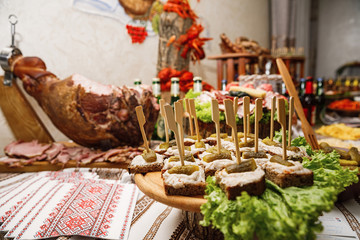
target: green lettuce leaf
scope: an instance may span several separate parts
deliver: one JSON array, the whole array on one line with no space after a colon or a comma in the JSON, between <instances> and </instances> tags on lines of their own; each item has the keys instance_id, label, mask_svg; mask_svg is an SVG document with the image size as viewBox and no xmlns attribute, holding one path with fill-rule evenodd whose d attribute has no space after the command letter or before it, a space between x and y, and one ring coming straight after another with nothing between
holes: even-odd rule
<instances>
[{"instance_id":1,"label":"green lettuce leaf","mask_svg":"<svg viewBox=\"0 0 360 240\"><path fill-rule=\"evenodd\" d=\"M215 177L208 177L207 181L206 196L207 202L201 206L201 211L205 219L200 223L204 226L211 225L220 230L224 235L225 239L253 239L254 235L261 239L279 239L316 239L316 233L322 231L323 227L318 219L323 212L331 211L339 193L343 191L347 185L348 186L358 181L357 171L346 169L340 166L339 155L334 151L328 154L320 151L311 153L311 161L308 157L303 159L303 166L312 170L314 175L314 185L305 187L290 187L282 189L270 181L266 180L266 191L260 196L250 196L245 192L234 200L228 200L225 194L222 190L216 183ZM292 145L303 147L307 148L309 146L304 139L300 137L293 140Z\"/></svg>"}]
</instances>

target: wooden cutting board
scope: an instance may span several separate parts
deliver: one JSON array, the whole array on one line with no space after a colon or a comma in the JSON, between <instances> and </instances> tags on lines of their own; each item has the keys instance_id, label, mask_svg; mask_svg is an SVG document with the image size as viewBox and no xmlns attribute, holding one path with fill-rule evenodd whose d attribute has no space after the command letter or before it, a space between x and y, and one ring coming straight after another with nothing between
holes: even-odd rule
<instances>
[{"instance_id":1,"label":"wooden cutting board","mask_svg":"<svg viewBox=\"0 0 360 240\"><path fill-rule=\"evenodd\" d=\"M138 187L143 193L157 201L167 205L181 209L187 211L196 212L200 212L200 206L207 201L201 196L174 196L166 195L164 188L163 180L161 176L161 172L150 172L144 175L142 174L135 174L135 182Z\"/></svg>"},{"instance_id":2,"label":"wooden cutting board","mask_svg":"<svg viewBox=\"0 0 360 240\"><path fill-rule=\"evenodd\" d=\"M12 132L17 140L30 141L37 139L39 142L46 143L53 142L54 140L48 131L45 126L39 118L34 110L15 81L14 80L12 86L5 86L3 83L3 76L0 76L0 106L4 116L12 131Z\"/></svg>"}]
</instances>

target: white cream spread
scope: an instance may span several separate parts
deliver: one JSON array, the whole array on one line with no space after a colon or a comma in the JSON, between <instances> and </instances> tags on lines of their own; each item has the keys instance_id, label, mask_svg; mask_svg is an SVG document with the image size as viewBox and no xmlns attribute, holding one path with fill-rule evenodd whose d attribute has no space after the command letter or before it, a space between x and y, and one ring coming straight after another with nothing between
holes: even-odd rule
<instances>
[{"instance_id":1,"label":"white cream spread","mask_svg":"<svg viewBox=\"0 0 360 240\"><path fill-rule=\"evenodd\" d=\"M158 154L156 154L157 159L156 160L155 162L146 162L144 158L140 155L136 156L132 161L130 165L133 166L141 166L150 165L158 163L163 163L163 156Z\"/></svg>"},{"instance_id":2,"label":"white cream spread","mask_svg":"<svg viewBox=\"0 0 360 240\"><path fill-rule=\"evenodd\" d=\"M185 187L185 184L192 184L205 183L205 175L203 169L199 168L199 171L194 171L191 175L181 174L171 174L167 171L163 174L164 184L167 185L171 186L177 189Z\"/></svg>"},{"instance_id":3,"label":"white cream spread","mask_svg":"<svg viewBox=\"0 0 360 240\"><path fill-rule=\"evenodd\" d=\"M282 155L283 153L283 149L282 147L274 146L270 146L265 144L261 141L259 141L259 147L260 147L265 150L263 151L269 152L276 155ZM287 150L286 151L287 157L290 158L301 158L307 156L308 156L306 152L303 148L299 147L299 151L298 152Z\"/></svg>"},{"instance_id":4,"label":"white cream spread","mask_svg":"<svg viewBox=\"0 0 360 240\"><path fill-rule=\"evenodd\" d=\"M196 140L195 140L191 138L184 138L184 143L188 143L195 144Z\"/></svg>"},{"instance_id":5,"label":"white cream spread","mask_svg":"<svg viewBox=\"0 0 360 240\"><path fill-rule=\"evenodd\" d=\"M194 155L198 153L202 153L202 152L206 151L206 148L207 150L210 146L209 144L205 144L205 148L196 148L195 145L196 144L190 146L191 148L191 154Z\"/></svg>"},{"instance_id":6,"label":"white cream spread","mask_svg":"<svg viewBox=\"0 0 360 240\"><path fill-rule=\"evenodd\" d=\"M271 157L271 155L269 154L267 154L267 158L254 158L255 161L257 166L263 169L265 169L266 164L268 163Z\"/></svg>"},{"instance_id":7,"label":"white cream spread","mask_svg":"<svg viewBox=\"0 0 360 240\"><path fill-rule=\"evenodd\" d=\"M264 177L265 173L259 166L255 171L251 171L238 173L230 173L230 174L224 169L216 173L216 178L220 180L220 184L223 184L229 187L233 187L237 186L242 187L242 186L250 183L259 181L260 179Z\"/></svg>"},{"instance_id":8,"label":"white cream spread","mask_svg":"<svg viewBox=\"0 0 360 240\"><path fill-rule=\"evenodd\" d=\"M161 154L167 151L167 149L160 149L160 145L158 145L155 149L154 151L157 153L160 153Z\"/></svg>"},{"instance_id":9,"label":"white cream spread","mask_svg":"<svg viewBox=\"0 0 360 240\"><path fill-rule=\"evenodd\" d=\"M163 153L166 156L170 156L179 155L179 149L176 147L170 147L165 151L167 152ZM191 152L187 150L185 150L185 155L190 154Z\"/></svg>"},{"instance_id":10,"label":"white cream spread","mask_svg":"<svg viewBox=\"0 0 360 240\"><path fill-rule=\"evenodd\" d=\"M304 174L311 173L311 170L304 168L302 164L299 162L290 160L288 161L294 164L294 166L287 166L274 162L270 162L270 161L265 165L265 169L268 170L268 169L278 173L295 174Z\"/></svg>"}]
</instances>

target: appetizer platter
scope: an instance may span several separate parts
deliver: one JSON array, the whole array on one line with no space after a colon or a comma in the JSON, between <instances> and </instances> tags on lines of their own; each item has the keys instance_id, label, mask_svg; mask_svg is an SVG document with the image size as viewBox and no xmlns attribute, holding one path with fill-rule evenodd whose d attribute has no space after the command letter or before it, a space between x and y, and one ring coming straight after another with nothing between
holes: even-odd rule
<instances>
[{"instance_id":1,"label":"appetizer platter","mask_svg":"<svg viewBox=\"0 0 360 240\"><path fill-rule=\"evenodd\" d=\"M285 131L291 127L291 120L287 123L285 112L285 99L275 97L271 102L275 103L279 122L281 126L281 140L278 139L279 133L275 138L273 128L269 138L262 139L258 137L258 123L262 116L262 99L256 99L254 112L255 116L254 134L250 132L244 123L244 132L237 132L235 114L237 103L229 99L224 100L226 123L232 130L230 135L219 132L219 111L218 100L211 100L212 118L215 126L216 134L206 138L199 136L196 114L193 99L188 99L189 103L184 103L180 100L174 104L174 108L169 105L160 104L160 112L166 121L169 129L174 132L175 140L162 143L153 150L145 146L144 154L136 156L129 167L129 171L135 174L135 181L141 191L159 202L187 211L201 213L204 218L200 225L207 226L212 225L222 231L226 238L230 236L244 238L244 234L254 234L255 228L250 229L245 233L238 233L224 229L221 222L226 222L227 217L232 218L231 210L224 206L235 206L240 208L238 213L243 221L251 222L248 226L257 226L263 222L250 214L249 209L254 208L264 215L264 219L279 218L279 225L275 227L266 226L264 231L256 234L260 239L264 238L266 231L274 231L269 228L280 228L276 231L288 231L282 236L301 238L314 235L321 227L321 223L316 221L321 212L331 210L338 194L351 184L359 180L356 172L342 168L339 164L339 154L336 150L326 154L325 150L313 151L303 138L291 139L291 131ZM196 135L184 137L183 128L184 104L190 118L194 122ZM137 109L140 129L145 123L144 119L141 115L141 106ZM293 98L289 99L289 112L294 113ZM242 208L241 204L251 204L248 210ZM247 107L243 106L244 116L247 116ZM302 232L295 233L297 228L303 228ZM313 209L308 213L302 210L308 208ZM247 105L246 97L241 100ZM290 219L283 223L285 216ZM322 180L325 173L327 181ZM246 214L251 217L242 219ZM148 141L143 134L145 144ZM296 205L305 205L299 209Z\"/></svg>"}]
</instances>

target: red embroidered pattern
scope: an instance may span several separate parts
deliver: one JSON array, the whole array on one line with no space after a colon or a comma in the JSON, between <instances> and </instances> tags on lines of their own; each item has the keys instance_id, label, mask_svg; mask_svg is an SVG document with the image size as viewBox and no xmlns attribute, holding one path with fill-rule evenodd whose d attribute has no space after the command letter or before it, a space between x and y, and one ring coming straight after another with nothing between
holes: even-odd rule
<instances>
[{"instance_id":1,"label":"red embroidered pattern","mask_svg":"<svg viewBox=\"0 0 360 240\"><path fill-rule=\"evenodd\" d=\"M128 207L125 219L121 230L120 237L120 238L118 239L123 240L125 236L126 228L127 227L129 223L129 219L130 215L131 207L133 205L133 201L135 200L136 185L134 185L133 188L132 195L130 201L129 207Z\"/></svg>"},{"instance_id":2,"label":"red embroidered pattern","mask_svg":"<svg viewBox=\"0 0 360 240\"><path fill-rule=\"evenodd\" d=\"M104 237L108 235L107 229L109 228L112 221L114 211L121 196L123 190L123 186L119 184L108 184L102 181L95 182L91 181L87 181L73 188L69 192L53 211L40 228L42 229L36 233L34 237L37 238L53 237L63 235L79 235L95 237Z\"/></svg>"},{"instance_id":3,"label":"red embroidered pattern","mask_svg":"<svg viewBox=\"0 0 360 240\"><path fill-rule=\"evenodd\" d=\"M21 238L24 233L29 227L34 220L39 214L42 210L54 196L58 190L63 186L59 185L51 195L43 204L41 207L26 225L21 231L15 238L14 240L17 240Z\"/></svg>"}]
</instances>

